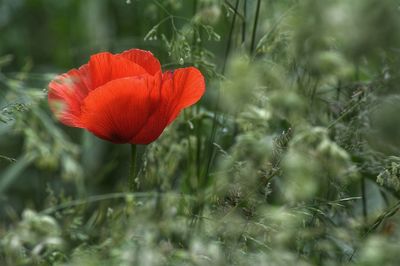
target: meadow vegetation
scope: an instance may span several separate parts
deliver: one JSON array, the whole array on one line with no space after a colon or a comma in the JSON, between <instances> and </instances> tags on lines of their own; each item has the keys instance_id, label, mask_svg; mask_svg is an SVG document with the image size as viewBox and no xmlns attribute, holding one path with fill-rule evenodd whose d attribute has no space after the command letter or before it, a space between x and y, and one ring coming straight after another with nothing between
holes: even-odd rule
<instances>
[{"instance_id":1,"label":"meadow vegetation","mask_svg":"<svg viewBox=\"0 0 400 266\"><path fill-rule=\"evenodd\" d=\"M2 0L0 7L0 265L300 265L398 265L400 245L400 90L400 2L396 0L279 0L86 0L55 1L47 0ZM103 141L83 130L63 126L51 114L47 101L47 85L54 76L87 62L91 54L101 51L120 52L132 48L150 49L163 65L163 70L196 65L206 77L207 91L201 102L183 112L159 139L149 145L138 147L138 176L134 193L127 190L130 157L129 145L117 145Z\"/></svg>"}]
</instances>

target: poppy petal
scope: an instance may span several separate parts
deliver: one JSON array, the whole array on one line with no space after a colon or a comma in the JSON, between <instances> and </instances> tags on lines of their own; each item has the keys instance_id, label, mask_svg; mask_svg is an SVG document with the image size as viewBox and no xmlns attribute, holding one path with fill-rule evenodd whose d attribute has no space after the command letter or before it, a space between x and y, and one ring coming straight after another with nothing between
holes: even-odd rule
<instances>
[{"instance_id":1,"label":"poppy petal","mask_svg":"<svg viewBox=\"0 0 400 266\"><path fill-rule=\"evenodd\" d=\"M105 84L110 81L122 78L129 77L140 76L138 75L148 74L144 68L130 60L127 59L121 56L114 55L108 52L102 52L104 53L99 53L92 56L91 57L88 64L90 71L93 84L95 88L99 87Z\"/></svg>"},{"instance_id":2,"label":"poppy petal","mask_svg":"<svg viewBox=\"0 0 400 266\"><path fill-rule=\"evenodd\" d=\"M175 70L172 75L173 83L171 87L171 85L163 87L163 92L165 93L165 97L169 98L171 102L169 118L167 124L170 124L179 114L181 110L194 104L201 98L205 91L205 84L204 77L198 69L194 67L188 67Z\"/></svg>"},{"instance_id":3,"label":"poppy petal","mask_svg":"<svg viewBox=\"0 0 400 266\"><path fill-rule=\"evenodd\" d=\"M50 108L59 120L66 125L76 127L81 127L79 123L79 119L81 112L81 105L85 97L88 95L92 88L89 72L89 69L87 65L83 65L78 69L73 69L64 74L60 75L50 82L48 96L48 100Z\"/></svg>"},{"instance_id":4,"label":"poppy petal","mask_svg":"<svg viewBox=\"0 0 400 266\"><path fill-rule=\"evenodd\" d=\"M153 54L149 51L147 51L139 49L132 49L125 51L120 54L119 55L139 65L145 69L150 75L154 75L160 71L161 71L161 67L160 63L157 58L155 58Z\"/></svg>"},{"instance_id":5,"label":"poppy petal","mask_svg":"<svg viewBox=\"0 0 400 266\"><path fill-rule=\"evenodd\" d=\"M154 85L153 96L160 99L155 106L153 104L153 113L149 117L142 129L131 139L131 143L140 144L148 144L152 142L159 137L167 125L169 109L169 103L167 99L163 97L162 93L162 89L167 85L163 83L161 86L161 80L162 76L160 72L157 81ZM164 82L172 84L172 79L168 79ZM165 74L163 78L165 79Z\"/></svg>"},{"instance_id":6,"label":"poppy petal","mask_svg":"<svg viewBox=\"0 0 400 266\"><path fill-rule=\"evenodd\" d=\"M153 98L152 91L148 78L143 76L132 77L113 80L91 92L84 101L82 109L81 123L84 127L97 136L115 143L128 143L144 125L152 111L152 107L157 99Z\"/></svg>"},{"instance_id":7,"label":"poppy petal","mask_svg":"<svg viewBox=\"0 0 400 266\"><path fill-rule=\"evenodd\" d=\"M157 110L151 115L146 123L143 127L132 140L132 143L147 144L158 138L166 127L176 118L181 110L197 102L205 92L205 83L202 74L195 67L188 67L190 68L179 69L174 72L168 71L163 74L163 78L161 92L161 100L157 107Z\"/></svg>"}]
</instances>

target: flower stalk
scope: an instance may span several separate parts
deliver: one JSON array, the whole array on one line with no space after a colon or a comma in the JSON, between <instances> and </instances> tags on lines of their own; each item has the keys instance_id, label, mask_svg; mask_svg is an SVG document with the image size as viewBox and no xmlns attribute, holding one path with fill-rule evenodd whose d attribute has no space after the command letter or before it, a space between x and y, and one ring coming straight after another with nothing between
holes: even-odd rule
<instances>
[{"instance_id":1,"label":"flower stalk","mask_svg":"<svg viewBox=\"0 0 400 266\"><path fill-rule=\"evenodd\" d=\"M257 30L258 21L259 17L260 9L261 0L258 0L257 3L255 16L254 20L252 36L251 41L250 50L250 54L253 54L255 47L255 42Z\"/></svg>"},{"instance_id":2,"label":"flower stalk","mask_svg":"<svg viewBox=\"0 0 400 266\"><path fill-rule=\"evenodd\" d=\"M137 149L135 144L131 144L131 158L129 176L128 183L130 192L134 192L135 191L136 175L137 177L136 170L136 165Z\"/></svg>"}]
</instances>

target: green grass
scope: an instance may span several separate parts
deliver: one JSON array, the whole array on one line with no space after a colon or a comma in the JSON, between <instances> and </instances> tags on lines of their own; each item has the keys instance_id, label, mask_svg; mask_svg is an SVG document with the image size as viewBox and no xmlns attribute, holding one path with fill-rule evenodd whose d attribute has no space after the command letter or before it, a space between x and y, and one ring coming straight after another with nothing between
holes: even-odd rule
<instances>
[{"instance_id":1,"label":"green grass","mask_svg":"<svg viewBox=\"0 0 400 266\"><path fill-rule=\"evenodd\" d=\"M64 1L37 0L17 1L6 0L0 3L0 157L0 265L397 265L399 245L400 164L399 71L400 25L399 0L274 1L240 0ZM92 54L103 50L118 52L134 47L150 50L159 58L165 70L194 65L206 76L207 91L200 103L182 112L177 120L151 145L137 147L135 188L129 192L130 145L115 145L98 139L84 130L64 127L51 114L46 99L48 82L57 74L85 63Z\"/></svg>"}]
</instances>

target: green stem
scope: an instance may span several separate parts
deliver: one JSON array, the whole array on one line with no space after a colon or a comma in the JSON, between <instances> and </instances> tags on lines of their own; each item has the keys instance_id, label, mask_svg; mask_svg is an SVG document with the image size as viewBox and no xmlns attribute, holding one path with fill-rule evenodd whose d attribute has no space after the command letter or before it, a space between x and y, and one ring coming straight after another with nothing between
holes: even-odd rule
<instances>
[{"instance_id":1,"label":"green stem","mask_svg":"<svg viewBox=\"0 0 400 266\"><path fill-rule=\"evenodd\" d=\"M362 203L362 209L364 224L365 227L367 223L368 214L367 209L367 204L366 189L366 185L365 178L363 177L361 177L361 185Z\"/></svg>"},{"instance_id":2,"label":"green stem","mask_svg":"<svg viewBox=\"0 0 400 266\"><path fill-rule=\"evenodd\" d=\"M129 177L129 181L128 179L129 185L129 191L134 193L135 189L136 169L136 156L137 154L136 149L137 151L136 146L135 144L131 144L131 159Z\"/></svg>"},{"instance_id":3,"label":"green stem","mask_svg":"<svg viewBox=\"0 0 400 266\"><path fill-rule=\"evenodd\" d=\"M245 42L246 34L246 21L247 5L247 0L244 0L243 5L243 12L242 29L242 46Z\"/></svg>"},{"instance_id":4,"label":"green stem","mask_svg":"<svg viewBox=\"0 0 400 266\"><path fill-rule=\"evenodd\" d=\"M252 37L251 41L250 50L250 54L253 54L253 52L255 48L255 41L257 29L258 20L260 11L260 8L261 0L258 0L257 3L255 17L253 27Z\"/></svg>"},{"instance_id":5,"label":"green stem","mask_svg":"<svg viewBox=\"0 0 400 266\"><path fill-rule=\"evenodd\" d=\"M230 29L228 37L227 48L226 46L224 61L222 69L222 74L226 73L225 72L225 69L229 54L231 49L231 45L233 34L236 18L236 17L238 13L239 0L237 0L235 6L234 12Z\"/></svg>"}]
</instances>

